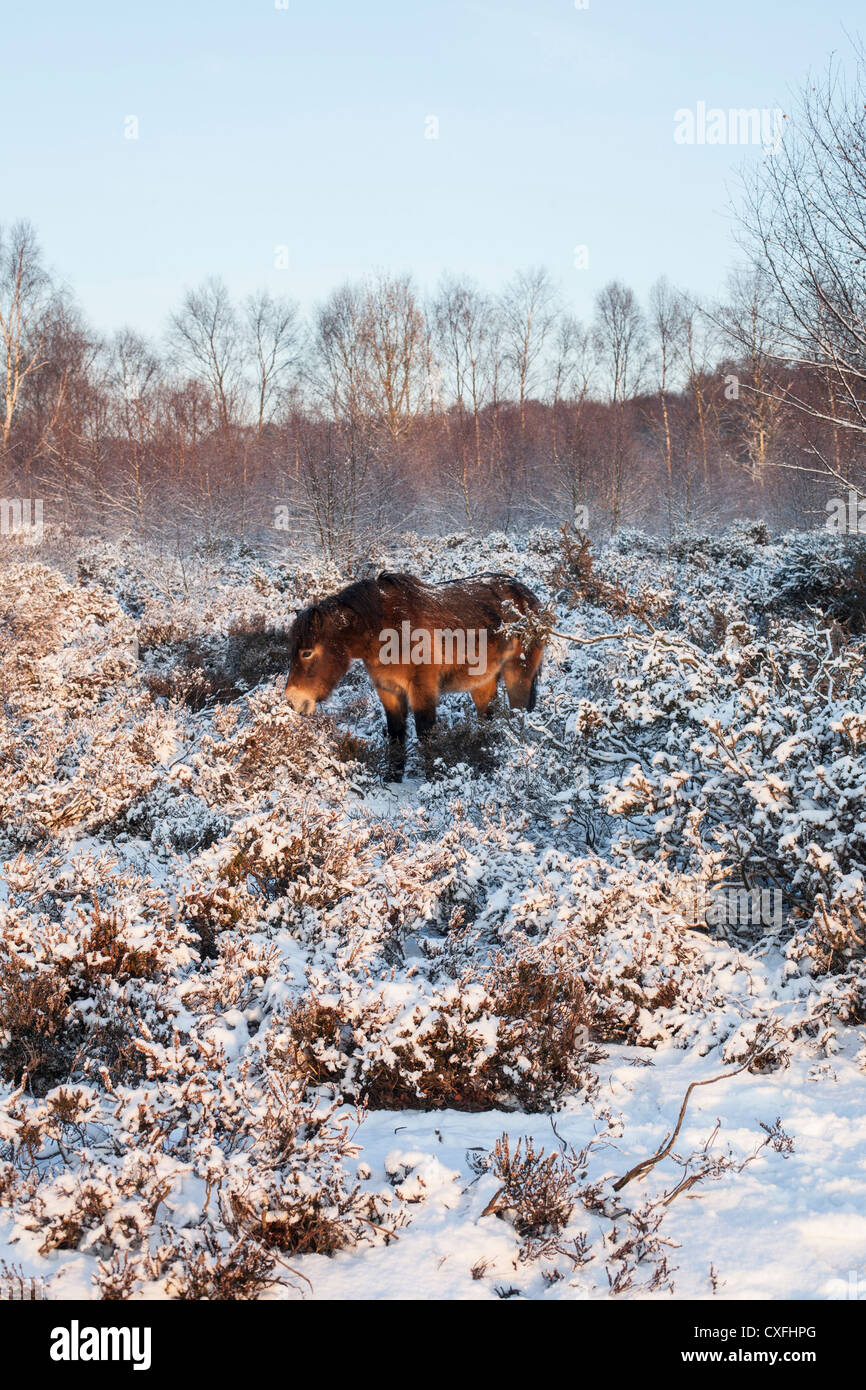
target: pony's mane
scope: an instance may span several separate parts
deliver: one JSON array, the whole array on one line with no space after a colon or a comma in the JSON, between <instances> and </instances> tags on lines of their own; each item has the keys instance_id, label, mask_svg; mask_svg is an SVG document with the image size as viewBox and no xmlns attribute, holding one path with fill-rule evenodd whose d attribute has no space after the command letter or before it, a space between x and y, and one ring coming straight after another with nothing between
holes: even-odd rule
<instances>
[{"instance_id":1,"label":"pony's mane","mask_svg":"<svg viewBox=\"0 0 866 1390\"><path fill-rule=\"evenodd\" d=\"M459 600L462 617L478 626L498 625L501 618L497 595L490 593L494 587L502 587L506 598L518 597L537 608L537 600L525 586L511 576L493 572L485 572L435 585L427 584L408 573L385 571L376 577L354 582L338 592L303 610L296 617L292 632L291 655L315 644L326 630L378 632L383 625L383 590L395 591L421 608L432 622L440 615L444 624L452 619L455 590L461 585L464 591Z\"/></svg>"},{"instance_id":2,"label":"pony's mane","mask_svg":"<svg viewBox=\"0 0 866 1390\"><path fill-rule=\"evenodd\" d=\"M332 623L337 627L347 629L351 627L378 628L382 626L382 603L377 580L367 579L350 584L335 594L299 612L294 622L290 655L295 656L297 651L315 644L324 629Z\"/></svg>"}]
</instances>

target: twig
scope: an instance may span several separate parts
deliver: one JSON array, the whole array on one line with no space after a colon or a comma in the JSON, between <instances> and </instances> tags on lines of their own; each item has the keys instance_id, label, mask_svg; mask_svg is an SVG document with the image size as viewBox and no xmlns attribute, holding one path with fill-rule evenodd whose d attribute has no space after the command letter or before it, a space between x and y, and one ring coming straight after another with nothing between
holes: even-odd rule
<instances>
[{"instance_id":1,"label":"twig","mask_svg":"<svg viewBox=\"0 0 866 1390\"><path fill-rule=\"evenodd\" d=\"M639 634L635 633L630 627L619 631L590 637L581 637L574 634L565 633L555 629L550 629L550 636L571 642L578 645L586 646L612 640L622 640L638 638Z\"/></svg>"},{"instance_id":2,"label":"twig","mask_svg":"<svg viewBox=\"0 0 866 1390\"><path fill-rule=\"evenodd\" d=\"M692 1092L699 1086L705 1086L735 1076L748 1068L761 1050L757 1046L752 1049L744 1062L732 1071L719 1074L712 1077L690 1083L686 1091L675 1127L665 1144L655 1154L636 1165L613 1184L613 1191L618 1192L628 1183L637 1177L641 1177L669 1154L681 1129Z\"/></svg>"}]
</instances>

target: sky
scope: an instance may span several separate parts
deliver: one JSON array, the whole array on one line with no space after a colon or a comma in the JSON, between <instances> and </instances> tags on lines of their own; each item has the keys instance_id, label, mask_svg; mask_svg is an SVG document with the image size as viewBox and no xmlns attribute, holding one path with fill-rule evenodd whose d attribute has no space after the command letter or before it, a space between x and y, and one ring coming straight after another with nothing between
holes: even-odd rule
<instances>
[{"instance_id":1,"label":"sky","mask_svg":"<svg viewBox=\"0 0 866 1390\"><path fill-rule=\"evenodd\" d=\"M219 273L238 297L263 286L312 307L338 284L378 271L411 272L422 291L432 289L444 270L460 272L495 291L519 268L545 264L578 316L589 317L595 292L612 277L627 281L643 296L660 275L706 299L720 292L737 255L731 211L740 167L768 156L759 144L711 143L677 143L675 113L707 107L790 111L795 88L863 27L861 0L727 0L719 6L699 0L545 0L158 0L136 3L7 4L0 30L0 224L25 216L36 225L50 267L72 288L96 328L107 333L127 324L156 337L187 288Z\"/></svg>"}]
</instances>

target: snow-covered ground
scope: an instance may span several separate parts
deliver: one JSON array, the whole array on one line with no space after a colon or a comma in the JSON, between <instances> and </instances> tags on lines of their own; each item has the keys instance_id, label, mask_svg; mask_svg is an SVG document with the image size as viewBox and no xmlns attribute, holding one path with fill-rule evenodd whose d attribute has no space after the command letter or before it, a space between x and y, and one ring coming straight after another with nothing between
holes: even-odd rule
<instances>
[{"instance_id":1,"label":"snow-covered ground","mask_svg":"<svg viewBox=\"0 0 866 1390\"><path fill-rule=\"evenodd\" d=\"M866 1119L863 1102L863 1072L849 1059L837 1059L826 1073L798 1058L781 1078L748 1076L697 1093L677 1147L683 1152L701 1148L719 1122L719 1147L730 1146L741 1160L753 1153L763 1137L759 1121L772 1122L779 1113L796 1146L789 1158L768 1149L739 1175L684 1194L672 1203L661 1229L676 1297L703 1298L715 1296L734 1299L866 1297ZM491 1148L503 1130L515 1139L528 1133L540 1147L557 1149L560 1139L580 1149L593 1138L598 1124L591 1108L569 1100L555 1116L556 1135L548 1117L493 1112L480 1115L445 1113L376 1114L367 1118L356 1136L372 1168L391 1172L400 1163L419 1183L410 1226L400 1233L399 1245L332 1258L309 1257L298 1266L311 1280L316 1298L490 1298L497 1289L517 1289L522 1297L595 1297L609 1294L607 1275L624 1264L597 1258L575 1273L564 1258L521 1261L521 1244L508 1222L481 1214L498 1187L491 1175L474 1183L465 1154L477 1145ZM634 1050L615 1045L602 1072L606 1103L621 1118L590 1167L592 1176L622 1172L663 1144L690 1081L713 1073L712 1065L669 1047L655 1054L651 1069L634 1063ZM584 1231L609 1252L611 1221L579 1211L563 1233L563 1245ZM661 1197L679 1175L670 1160L639 1188L641 1201ZM654 1271L650 1260L645 1271L638 1262L632 1292L642 1293ZM565 1278L549 1283L550 1270L557 1267ZM484 1279L473 1279L471 1270L484 1264Z\"/></svg>"},{"instance_id":2,"label":"snow-covered ground","mask_svg":"<svg viewBox=\"0 0 866 1390\"><path fill-rule=\"evenodd\" d=\"M362 670L352 669L322 715L306 721L287 708L268 672L280 670L280 630L300 605L339 587L348 577L311 559L230 546L172 561L131 544L90 543L9 557L0 572L0 850L0 1259L17 1274L45 1277L51 1297L577 1298L584 1297L846 1298L866 1295L866 968L866 787L863 611L866 565L856 543L825 536L771 537L755 524L668 544L630 533L589 556L554 533L405 540L368 560L436 580L490 568L518 574L550 606L553 628L537 710L477 727L466 696L445 700L432 765L412 746L406 782L385 782L381 711ZM695 1087L668 1153L617 1189L614 1183L667 1146L690 1084Z\"/></svg>"}]
</instances>

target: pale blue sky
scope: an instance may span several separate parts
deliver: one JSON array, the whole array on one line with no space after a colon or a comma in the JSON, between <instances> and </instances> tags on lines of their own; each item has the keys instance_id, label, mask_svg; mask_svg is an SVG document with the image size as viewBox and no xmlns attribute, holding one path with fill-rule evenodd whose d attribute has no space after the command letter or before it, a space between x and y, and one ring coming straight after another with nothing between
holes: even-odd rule
<instances>
[{"instance_id":1,"label":"pale blue sky","mask_svg":"<svg viewBox=\"0 0 866 1390\"><path fill-rule=\"evenodd\" d=\"M466 272L494 290L519 266L547 264L577 312L588 314L594 291L613 276L628 280L642 295L659 273L703 295L720 289L735 254L726 203L741 161L762 158L757 149L673 143L674 111L683 107L789 107L791 88L856 31L863 5L846 0L727 0L718 6L702 0L593 0L581 11L569 0L366 0L289 0L282 10L271 0L81 0L76 4L45 1L7 6L0 28L0 221L27 215L37 226L50 264L69 282L97 327L108 330L126 323L156 334L186 286L219 272L238 295L264 284L311 305L337 283L377 268L412 271L422 288L433 286L443 267ZM589 270L574 269L574 246L589 248ZM289 269L273 268L277 245L289 246ZM433 114L439 121L439 140L425 139L425 119ZM139 119L139 140L124 139L124 119Z\"/></svg>"}]
</instances>

